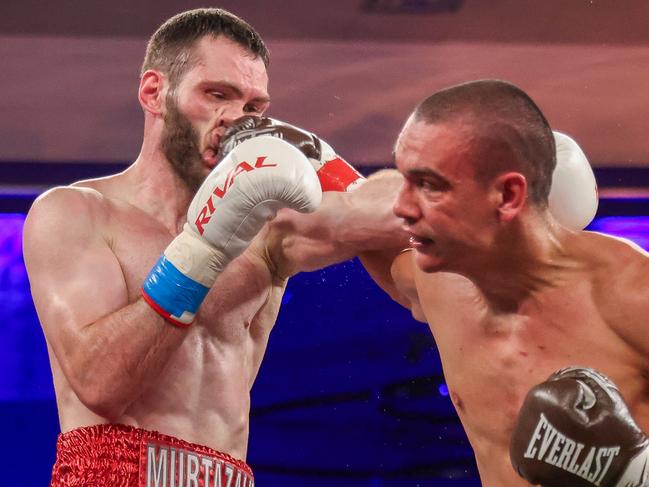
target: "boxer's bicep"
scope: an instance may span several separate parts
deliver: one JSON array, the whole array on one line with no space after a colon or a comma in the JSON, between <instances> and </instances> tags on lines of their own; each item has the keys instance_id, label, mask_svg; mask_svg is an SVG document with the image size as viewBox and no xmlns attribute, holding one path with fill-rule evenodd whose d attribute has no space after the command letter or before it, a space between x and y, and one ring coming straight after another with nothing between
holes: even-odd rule
<instances>
[{"instance_id":1,"label":"boxer's bicep","mask_svg":"<svg viewBox=\"0 0 649 487\"><path fill-rule=\"evenodd\" d=\"M370 252L364 252L359 255L360 260L365 269L372 278L376 284L388 294L390 298L409 309L411 308L411 301L402 291L395 281L391 269L399 252L392 251L387 252L368 251Z\"/></svg>"},{"instance_id":2,"label":"boxer's bicep","mask_svg":"<svg viewBox=\"0 0 649 487\"><path fill-rule=\"evenodd\" d=\"M118 261L101 232L102 210L88 200L93 197L76 190L60 188L37 200L26 219L24 231L24 252L34 303L47 340L62 365L83 353L83 329L112 312L126 305L128 300L125 280Z\"/></svg>"},{"instance_id":3,"label":"boxer's bicep","mask_svg":"<svg viewBox=\"0 0 649 487\"><path fill-rule=\"evenodd\" d=\"M407 300L407 307L411 310L412 316L417 320L426 324L427 321L420 303L419 295L417 289L415 277L415 269L412 257L412 251L404 251L395 257L390 268L390 273L395 286L403 298Z\"/></svg>"}]
</instances>

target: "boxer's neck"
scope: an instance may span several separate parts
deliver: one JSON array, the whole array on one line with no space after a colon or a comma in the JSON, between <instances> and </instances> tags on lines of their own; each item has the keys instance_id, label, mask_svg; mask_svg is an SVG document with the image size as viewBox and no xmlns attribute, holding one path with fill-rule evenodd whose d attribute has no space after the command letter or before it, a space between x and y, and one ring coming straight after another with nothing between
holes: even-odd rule
<instances>
[{"instance_id":1,"label":"boxer's neck","mask_svg":"<svg viewBox=\"0 0 649 487\"><path fill-rule=\"evenodd\" d=\"M193 196L192 192L176 173L160 150L147 154L141 153L136 160L124 174L127 184L130 188L130 202L155 218L168 228L171 234L175 235L181 231L186 219L186 212Z\"/></svg>"},{"instance_id":2,"label":"boxer's neck","mask_svg":"<svg viewBox=\"0 0 649 487\"><path fill-rule=\"evenodd\" d=\"M461 273L472 280L481 291L491 308L499 312L515 312L521 304L535 293L549 287L557 285L565 278L565 271L574 268L575 263L564 246L570 232L557 224L546 212L529 214L513 224L499 236L491 247L492 251L484 254L474 261L471 266Z\"/></svg>"}]
</instances>

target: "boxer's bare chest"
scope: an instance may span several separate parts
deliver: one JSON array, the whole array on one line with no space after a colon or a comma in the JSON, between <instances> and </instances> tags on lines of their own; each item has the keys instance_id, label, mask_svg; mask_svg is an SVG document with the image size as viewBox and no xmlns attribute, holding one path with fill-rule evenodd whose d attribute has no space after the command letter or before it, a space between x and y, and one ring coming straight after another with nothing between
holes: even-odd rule
<instances>
[{"instance_id":1,"label":"boxer's bare chest","mask_svg":"<svg viewBox=\"0 0 649 487\"><path fill-rule=\"evenodd\" d=\"M523 399L532 386L543 381L556 370L571 365L589 366L604 371L624 390L636 390L642 381L642 374L630 367L630 347L614 333L602 316L598 305L594 302L591 282L587 279L576 279L558 287L545 290L522 304L516 311L496 314L486 303L484 298L471 281L459 275L439 273L418 276L417 291L440 353L450 397L455 407L475 453L483 485L491 487L509 487L530 485L514 474L509 458L509 442L513 426Z\"/></svg>"},{"instance_id":2,"label":"boxer's bare chest","mask_svg":"<svg viewBox=\"0 0 649 487\"><path fill-rule=\"evenodd\" d=\"M577 279L560 286L543 291L521 304L517 310L505 313L497 313L487 306L483 297L469 280L454 274L425 275L418 283L418 290L423 308L439 349L451 398L472 441L488 441L492 447L498 444L506 447L510 432L525 394L533 385L546 379L553 372L568 365L580 365L602 369L617 382L628 382L628 347L611 329L601 316L599 309L592 297L591 283L586 279Z\"/></svg>"},{"instance_id":3,"label":"boxer's bare chest","mask_svg":"<svg viewBox=\"0 0 649 487\"><path fill-rule=\"evenodd\" d=\"M240 354L253 371L258 365L254 357L263 354L268 334L274 323L280 304L283 287L274 284L267 266L264 261L248 251L230 263L219 277L200 307L196 320L189 331L193 339L184 341L176 359L183 362L183 368L205 368L211 354L196 352L202 350L221 350L225 356ZM173 238L166 228L148 216L137 210L124 207L112 211L108 230L109 243L121 266L129 296L129 303L140 298L140 288L149 271ZM218 363L218 356L213 359Z\"/></svg>"},{"instance_id":4,"label":"boxer's bare chest","mask_svg":"<svg viewBox=\"0 0 649 487\"><path fill-rule=\"evenodd\" d=\"M156 430L227 452L238 458L245 458L247 442L251 386L258 371L280 305L285 283L272 276L262 251L264 244L260 239L238 258L232 261L220 275L203 302L193 323L177 349L172 351L159 374L143 385L142 393L115 422ZM105 196L116 192L103 191L110 184L102 182L86 185L101 192L101 197L94 196L92 211L99 216L90 231L100 234L119 264L123 281L117 284L126 289L129 304L140 299L140 288L150 270L173 238L169 230L153 216L117 198ZM64 380L57 393L63 397L66 386L72 399L65 407L65 428L102 421L75 398ZM152 312L152 319L159 320ZM116 187L111 181L110 188Z\"/></svg>"}]
</instances>

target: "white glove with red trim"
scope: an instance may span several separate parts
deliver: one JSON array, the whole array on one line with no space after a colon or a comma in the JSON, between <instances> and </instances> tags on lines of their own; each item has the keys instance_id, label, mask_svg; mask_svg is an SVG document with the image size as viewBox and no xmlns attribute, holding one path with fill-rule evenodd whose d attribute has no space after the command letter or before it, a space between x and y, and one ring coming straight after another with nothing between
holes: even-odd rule
<instances>
[{"instance_id":1,"label":"white glove with red trim","mask_svg":"<svg viewBox=\"0 0 649 487\"><path fill-rule=\"evenodd\" d=\"M316 171L323 191L336 191L343 192L353 190L365 181L364 177L342 158L336 154L330 145L312 133L278 120L266 117L244 116L237 120L226 132L220 146L219 153L226 154L243 141L263 135L270 135L286 141L298 148L310 160Z\"/></svg>"},{"instance_id":2,"label":"white glove with red trim","mask_svg":"<svg viewBox=\"0 0 649 487\"><path fill-rule=\"evenodd\" d=\"M242 253L266 222L274 217L280 208L290 208L304 213L316 211L322 197L319 181L311 164L301 151L289 143L272 136L261 136L244 141L229 152L206 178L190 204L184 229L170 244L148 275L142 287L143 297L155 310L173 324L187 326L192 323L198 308L219 274L229 262Z\"/></svg>"}]
</instances>

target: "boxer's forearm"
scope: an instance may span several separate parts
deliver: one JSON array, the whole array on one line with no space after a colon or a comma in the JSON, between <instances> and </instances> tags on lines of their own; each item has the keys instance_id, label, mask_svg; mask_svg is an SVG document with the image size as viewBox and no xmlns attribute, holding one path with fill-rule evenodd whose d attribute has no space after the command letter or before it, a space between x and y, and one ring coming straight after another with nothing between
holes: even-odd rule
<instances>
[{"instance_id":1,"label":"boxer's forearm","mask_svg":"<svg viewBox=\"0 0 649 487\"><path fill-rule=\"evenodd\" d=\"M121 263L114 252L110 239L105 238L108 225L103 199L96 191L76 188L58 188L41 196L32 206L24 227L24 254L35 306L55 363L60 367L67 382L80 400L94 413L110 418L120 415L159 373L181 341L186 332L167 323L141 299L129 305L129 292Z\"/></svg>"},{"instance_id":2,"label":"boxer's forearm","mask_svg":"<svg viewBox=\"0 0 649 487\"><path fill-rule=\"evenodd\" d=\"M370 176L365 183L353 192L342 194L342 208L333 206L324 210L340 215L339 224L332 235L333 239L353 249L355 254L368 251L383 251L389 249L402 249L408 246L408 236L402 228L402 221L393 214L393 206L403 178L396 170L384 170Z\"/></svg>"},{"instance_id":3,"label":"boxer's forearm","mask_svg":"<svg viewBox=\"0 0 649 487\"><path fill-rule=\"evenodd\" d=\"M109 419L118 418L146 389L149 384L156 381L169 359L180 345L187 334L187 330L170 325L141 298L135 302L102 318L80 330L76 340L76 345L67 358L61 362L64 367L66 376L80 400L94 413Z\"/></svg>"},{"instance_id":4,"label":"boxer's forearm","mask_svg":"<svg viewBox=\"0 0 649 487\"><path fill-rule=\"evenodd\" d=\"M287 277L298 272L312 270L343 261L367 251L382 251L407 247L407 236L401 228L401 223L392 212L392 206L401 182L401 176L395 171L383 171L372 176L360 188L348 193L331 192L323 194L323 201L317 212L307 215L301 215L294 212L282 212L269 226L267 240L268 252L279 273Z\"/></svg>"}]
</instances>

